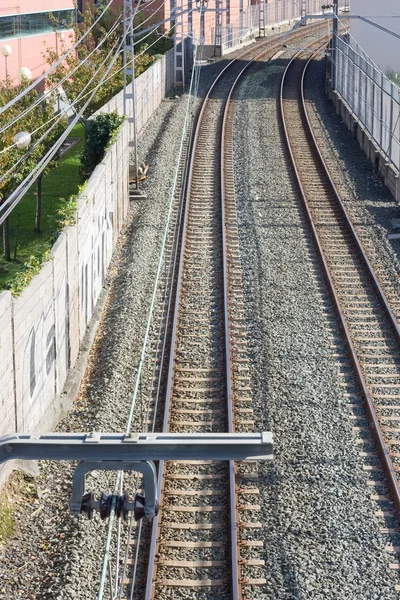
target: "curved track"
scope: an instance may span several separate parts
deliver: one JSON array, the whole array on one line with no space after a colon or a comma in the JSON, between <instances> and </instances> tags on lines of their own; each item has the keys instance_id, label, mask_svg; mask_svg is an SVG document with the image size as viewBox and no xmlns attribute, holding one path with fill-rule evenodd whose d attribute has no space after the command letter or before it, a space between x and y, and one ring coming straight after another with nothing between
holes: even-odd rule
<instances>
[{"instance_id":1,"label":"curved track","mask_svg":"<svg viewBox=\"0 0 400 600\"><path fill-rule=\"evenodd\" d=\"M164 431L245 431L246 426L252 426L245 333L241 330L244 313L234 197L226 194L232 185L233 170L229 164L229 141L224 149L224 137L229 136L229 104L227 100L243 67L238 60L228 65L212 86L203 104L196 129L189 172L173 325L164 422ZM202 589L197 593L205 598L242 598L242 586L265 583L264 579L251 576L251 568L263 567L263 560L255 558L244 558L238 545L255 548L262 546L260 540L244 544L244 536L239 531L239 519L242 531L258 528L258 522L245 522L249 510L258 507L248 502L258 491L248 486L239 490L235 463L160 463L159 478L163 483L160 514L153 526L146 594L147 599L177 594L183 589ZM276 45L269 45L269 52L274 52ZM251 55L261 53L258 47ZM235 309L231 309L234 295Z\"/></svg>"},{"instance_id":2,"label":"curved track","mask_svg":"<svg viewBox=\"0 0 400 600\"><path fill-rule=\"evenodd\" d=\"M378 478L373 484L377 489L376 499L388 499L385 493L389 487L391 501L400 513L400 488L395 461L399 461L400 431L400 330L390 306L330 176L313 134L307 114L304 96L304 82L307 66L313 57L300 52L289 64L282 79L280 102L282 124L297 183L310 223L325 275L344 335L357 384L349 395L349 401L356 408L364 401L369 423L365 429L371 431L383 466L385 479Z\"/></svg>"},{"instance_id":3,"label":"curved track","mask_svg":"<svg viewBox=\"0 0 400 600\"><path fill-rule=\"evenodd\" d=\"M233 92L244 72L257 59L271 58L280 47L279 43L269 41L252 49L229 63L213 83L203 103L195 132L188 174L170 351L163 430L176 432L221 431L245 431L254 427L251 403L251 395L245 324L245 314L234 189L232 134L233 116ZM186 597L189 590L196 593L196 598L242 599L245 588L256 587L265 584L262 555L263 540L256 538L261 525L257 520L259 506L256 502L259 491L254 485L253 465L229 463L159 463L160 512L153 524L150 546L145 599ZM305 31L293 37L305 36Z\"/></svg>"}]
</instances>

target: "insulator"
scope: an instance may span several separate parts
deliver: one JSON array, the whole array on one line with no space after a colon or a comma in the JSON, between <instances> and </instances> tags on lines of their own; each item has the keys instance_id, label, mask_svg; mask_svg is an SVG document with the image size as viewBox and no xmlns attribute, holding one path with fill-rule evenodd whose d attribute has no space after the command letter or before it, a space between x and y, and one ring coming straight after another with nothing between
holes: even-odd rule
<instances>
[{"instance_id":1,"label":"insulator","mask_svg":"<svg viewBox=\"0 0 400 600\"><path fill-rule=\"evenodd\" d=\"M103 520L107 519L110 515L111 511L111 505L113 496L112 495L108 495L104 492L102 492L100 500L99 510L100 514L100 518Z\"/></svg>"},{"instance_id":2,"label":"insulator","mask_svg":"<svg viewBox=\"0 0 400 600\"><path fill-rule=\"evenodd\" d=\"M93 507L94 498L94 494L93 492L89 492L82 497L81 513L87 514L86 515L89 520L93 517L94 508Z\"/></svg>"},{"instance_id":3,"label":"insulator","mask_svg":"<svg viewBox=\"0 0 400 600\"><path fill-rule=\"evenodd\" d=\"M116 506L116 514L117 518L122 518L125 522L128 518L129 514L129 509L127 505L129 502L129 497L128 493L124 493L123 497L122 495L117 497Z\"/></svg>"}]
</instances>

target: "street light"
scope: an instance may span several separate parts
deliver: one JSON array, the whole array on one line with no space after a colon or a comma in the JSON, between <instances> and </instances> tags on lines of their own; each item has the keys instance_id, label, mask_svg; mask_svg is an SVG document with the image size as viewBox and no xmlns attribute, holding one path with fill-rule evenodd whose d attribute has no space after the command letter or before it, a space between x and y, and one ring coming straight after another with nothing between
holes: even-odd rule
<instances>
[{"instance_id":1,"label":"street light","mask_svg":"<svg viewBox=\"0 0 400 600\"><path fill-rule=\"evenodd\" d=\"M18 69L16 73L16 76L19 82L22 83L23 79L28 79L28 80L32 79L32 74L29 68L25 67L22 67Z\"/></svg>"},{"instance_id":2,"label":"street light","mask_svg":"<svg viewBox=\"0 0 400 600\"><path fill-rule=\"evenodd\" d=\"M23 131L24 132L19 132L13 137L13 141L16 147L21 149L26 148L30 145L31 141L31 136L29 132Z\"/></svg>"},{"instance_id":3,"label":"street light","mask_svg":"<svg viewBox=\"0 0 400 600\"><path fill-rule=\"evenodd\" d=\"M2 54L5 58L5 69L6 81L6 85L9 85L7 84L8 76L8 57L12 52L12 48L10 45L6 44L0 48L0 50Z\"/></svg>"}]
</instances>

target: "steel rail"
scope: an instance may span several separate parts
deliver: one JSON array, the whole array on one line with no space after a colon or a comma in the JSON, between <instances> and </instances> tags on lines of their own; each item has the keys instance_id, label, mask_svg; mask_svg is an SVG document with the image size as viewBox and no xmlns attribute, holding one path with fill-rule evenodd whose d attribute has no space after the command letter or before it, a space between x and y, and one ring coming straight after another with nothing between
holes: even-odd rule
<instances>
[{"instance_id":1,"label":"steel rail","mask_svg":"<svg viewBox=\"0 0 400 600\"><path fill-rule=\"evenodd\" d=\"M186 188L184 200L185 207L183 217L180 243L181 251L179 258L170 348L170 353L164 409L163 428L164 433L169 431L169 420L170 406L173 389L174 359L177 337L180 298L189 207L189 199L193 173L193 159L199 136L200 128L206 109L207 103L216 85L231 67L255 49L252 47L228 63L220 72L209 88L201 106L194 129L194 134L189 147L190 158L185 184ZM229 326L229 305L228 274L226 266L227 257L226 253L227 243L225 229L225 209L224 205L225 191L223 171L224 144L223 142L229 103L238 84L245 71L255 62L267 54L281 47L279 34L268 39L262 44L263 50L249 60L236 78L227 96L222 120L221 133L221 181L222 223L223 278L225 291L224 296L224 322L226 357L225 361L226 369L227 408L228 416L228 432L235 432L232 396L232 373ZM241 600L242 596L241 588L240 565L238 547L239 543L237 534L239 521L237 511L235 472L235 462L229 461L229 482L231 523L230 527L231 541L231 553L232 570L231 574L232 588L231 595L234 600ZM153 519L152 526L146 581L145 600L152 600L154 592L154 573L157 548L157 534L161 510L160 514ZM160 460L158 471L158 496L162 509L162 491L165 462ZM309 31L303 31L294 33L292 39L304 37Z\"/></svg>"},{"instance_id":2,"label":"steel rail","mask_svg":"<svg viewBox=\"0 0 400 600\"><path fill-rule=\"evenodd\" d=\"M223 116L221 139L221 153L220 162L221 182L220 186L221 194L222 237L224 296L224 320L226 351L227 408L228 414L228 432L235 432L235 422L233 402L232 377L231 342L229 311L230 301L227 249L228 249L227 230L226 226L227 216L225 181L225 147L226 133L229 115L229 109L231 105L234 93L245 72L258 60L267 53L271 51L269 47L246 64L235 79L228 95ZM229 461L229 478L231 523L230 528L232 565L231 576L233 594L232 595L233 600L242 599L240 558L238 536L238 527L239 519L237 507L236 482L236 470L234 461ZM238 595L233 592L237 591Z\"/></svg>"},{"instance_id":3,"label":"steel rail","mask_svg":"<svg viewBox=\"0 0 400 600\"><path fill-rule=\"evenodd\" d=\"M353 340L329 266L325 256L321 241L309 206L296 163L289 136L284 109L284 91L287 74L294 62L304 53L300 51L289 63L282 77L280 93L280 117L286 143L295 175L297 185L309 222L331 296L335 306L344 335L350 360L355 372L358 383L363 393L367 411L370 421L370 426L376 442L378 451L397 512L400 513L400 487L387 445L382 432L369 388L361 366ZM304 127L310 137L321 167L329 182L330 186L352 238L355 243L359 254L369 275L371 282L392 326L398 341L400 341L400 330L386 297L369 261L349 216L341 200L319 148L312 129L305 105L304 88L305 72L316 54L314 52L306 63L300 80L299 99Z\"/></svg>"},{"instance_id":4,"label":"steel rail","mask_svg":"<svg viewBox=\"0 0 400 600\"><path fill-rule=\"evenodd\" d=\"M184 250L186 238L189 206L189 198L193 174L193 161L194 153L198 140L201 124L206 110L206 106L212 92L216 85L231 66L237 62L239 58L235 58L225 66L211 85L203 101L195 126L193 139L190 145L190 154L191 158L189 162L188 175L186 181L185 208L182 225L181 250L177 279L174 313L172 328L171 348L167 382L166 398L164 410L163 432L169 432L169 417L172 392L174 368L174 357L176 345L181 285L182 281L184 257ZM153 589L153 576L157 543L157 533L159 516L153 518L147 576L145 600L151 600ZM232 551L232 565L236 566L232 569L232 583L233 581L233 571L235 575L235 585L232 584L232 598L240 600L241 596L238 589L239 579L237 575L239 564L237 550L237 535L236 535L238 519L236 517L231 524L231 536L233 536ZM234 508L236 515L236 503L234 499L235 488L234 465L232 461L229 468L230 474L230 500L231 512ZM158 499L162 500L161 490L164 473L164 461L160 461L158 473ZM227 389L231 389L229 336L226 342L228 354L226 358L226 369L229 374ZM228 422L229 432L233 431L233 411L231 397L229 392L228 409L229 413ZM269 47L263 50L256 58L280 46L278 42L271 45L271 39L265 44ZM229 335L227 303L225 297L225 335ZM226 286L226 270L224 266L224 280ZM225 245L223 243L223 255L225 260ZM223 160L223 152L220 159Z\"/></svg>"}]
</instances>

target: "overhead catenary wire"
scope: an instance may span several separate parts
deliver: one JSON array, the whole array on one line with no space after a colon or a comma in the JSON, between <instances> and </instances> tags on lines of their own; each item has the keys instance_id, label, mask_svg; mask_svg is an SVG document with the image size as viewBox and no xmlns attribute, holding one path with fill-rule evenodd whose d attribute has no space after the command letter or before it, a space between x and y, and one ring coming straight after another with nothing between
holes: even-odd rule
<instances>
[{"instance_id":1,"label":"overhead catenary wire","mask_svg":"<svg viewBox=\"0 0 400 600\"><path fill-rule=\"evenodd\" d=\"M67 73L64 77L51 88L45 92L45 94L39 98L22 112L17 115L9 122L0 128L0 134L20 120L21 118L25 116L39 104L48 96L49 96L77 71L108 38L111 33L117 28L121 21L118 19L115 24L115 28L102 40L92 52L71 71ZM148 34L133 44L135 46L139 44L153 33L157 31L158 27L170 19L169 19L156 23L152 27L145 30ZM123 66L104 81L104 83L110 80L116 75L123 70ZM156 40L143 51L136 56L141 56L150 48L160 40ZM0 150L0 155L18 144L14 143L6 148ZM184 13L188 14L194 10L193 7ZM160 37L168 38L164 33ZM39 128L30 134L32 135L38 131ZM138 33L142 35L143 31L142 30ZM53 118L46 122L49 123ZM131 64L132 60L127 63ZM41 127L45 126L44 123Z\"/></svg>"},{"instance_id":2,"label":"overhead catenary wire","mask_svg":"<svg viewBox=\"0 0 400 600\"><path fill-rule=\"evenodd\" d=\"M0 207L0 225L3 223L26 192L30 186L43 171L56 153L65 139L78 121L82 116L86 108L103 82L118 57L123 40L121 40L118 48L97 85L92 91L90 96L83 106L78 114L74 117L69 125L60 137L19 186L11 194Z\"/></svg>"},{"instance_id":3,"label":"overhead catenary wire","mask_svg":"<svg viewBox=\"0 0 400 600\"><path fill-rule=\"evenodd\" d=\"M0 134L16 123L49 97L67 80L92 57L92 56L107 40L118 27L122 20L118 18L109 31L89 54L85 59L81 61L58 82L44 92L43 95L39 96L34 103L22 111L6 124L0 128ZM5 151L3 149L0 153Z\"/></svg>"},{"instance_id":4,"label":"overhead catenary wire","mask_svg":"<svg viewBox=\"0 0 400 600\"><path fill-rule=\"evenodd\" d=\"M177 160L177 164L171 190L167 219L162 241L161 250L148 315L147 323L143 340L141 353L137 367L135 381L127 424L126 433L130 432L133 416L141 381L142 371L145 359L147 347L159 283L161 275L165 251L173 208L175 194L178 182L179 172L179 167L183 152L189 121L191 117L193 85L195 80L195 73L196 69L193 69L191 77L190 86L181 139ZM108 529L105 552L103 560L102 575L97 600L102 600L104 592L106 574L110 551L111 534L114 518L110 519L108 525ZM123 473L119 473L115 485L115 489L120 489ZM195 47L194 58L195 59L197 46Z\"/></svg>"},{"instance_id":5,"label":"overhead catenary wire","mask_svg":"<svg viewBox=\"0 0 400 600\"><path fill-rule=\"evenodd\" d=\"M83 93L87 88L95 79L98 75L98 71L85 85L72 103L67 107L58 115L56 115L46 123L37 128L31 135L33 135L47 124L56 119L55 123L32 145L29 148L25 154L18 159L9 170L0 177L0 183L7 179L21 163L25 161L32 153L44 140L57 125L66 115L73 106L79 101L90 94L92 90L83 96ZM108 55L98 69L102 68L119 41L116 41L113 46Z\"/></svg>"},{"instance_id":6,"label":"overhead catenary wire","mask_svg":"<svg viewBox=\"0 0 400 600\"><path fill-rule=\"evenodd\" d=\"M199 57L199 62L196 66L197 52L202 52L203 44L201 41L200 46L196 46L194 51L192 75L189 90L187 109L185 120L186 125L188 121L188 118L192 117L191 122L192 126L194 114L193 109L198 97L199 78L201 70L201 57ZM134 563L132 579L132 584L130 594L130 600L132 600L135 587L135 579L137 568L142 530L142 523L139 523L138 531L136 539L135 555L133 563ZM123 591L123 580L125 576L128 557L129 545L133 523L131 518L128 531L128 539L125 552L123 573L118 600L121 600ZM156 401L154 412L156 414L159 397L160 389L160 380L159 378L156 395ZM148 421L150 410L150 396L149 398L145 417ZM177 169L181 161L182 153L182 144L178 160ZM170 267L170 277L173 277L174 268L173 263ZM190 132L190 128L185 125L186 129L186 137ZM175 194L176 188L172 190L171 202ZM168 312L170 308L171 298L168 299ZM154 432L155 422L155 417L154 416L152 430ZM179 215L178 213L176 226L179 226ZM144 341L143 348L146 348L147 342ZM186 158L186 165L187 167L188 156ZM164 356L165 347L162 351ZM152 317L150 313L149 319ZM164 346L166 340L164 338ZM157 289L159 284L157 282ZM184 140L184 136L181 141Z\"/></svg>"},{"instance_id":7,"label":"overhead catenary wire","mask_svg":"<svg viewBox=\"0 0 400 600\"><path fill-rule=\"evenodd\" d=\"M76 43L66 52L47 70L37 79L33 82L19 94L5 105L4 107L0 107L0 115L2 113L24 97L27 93L33 89L61 64L65 61L68 56L77 48L82 41L92 30L106 13L109 7L110 8L114 1L115 0L109 0L108 4L104 8L102 12L99 16L93 23L90 27Z\"/></svg>"},{"instance_id":8,"label":"overhead catenary wire","mask_svg":"<svg viewBox=\"0 0 400 600\"><path fill-rule=\"evenodd\" d=\"M78 95L60 114L54 116L31 133L32 136L52 121L56 119L56 121L39 140L36 141L29 149L0 179L0 183L6 179L33 151L49 134L57 124L70 110L79 100L82 100L90 94L91 90L85 94L82 94L85 90L94 80L98 73L96 73L94 77L91 78ZM168 37L163 34L151 44L147 46L143 51L135 56L140 56L146 53L148 49L157 43L161 37ZM122 67L109 76L103 82L103 84L122 71L124 67ZM10 146L0 151L0 154L5 152L11 149L17 145L17 143L15 143ZM155 25L153 30L149 33L153 33L157 29L158 25ZM135 45L142 43L143 39L137 41ZM101 66L100 64L100 68L104 65L104 60ZM132 60L127 63L131 64ZM112 46L115 47L116 43Z\"/></svg>"}]
</instances>

